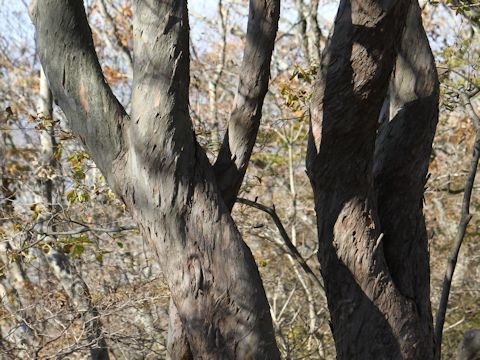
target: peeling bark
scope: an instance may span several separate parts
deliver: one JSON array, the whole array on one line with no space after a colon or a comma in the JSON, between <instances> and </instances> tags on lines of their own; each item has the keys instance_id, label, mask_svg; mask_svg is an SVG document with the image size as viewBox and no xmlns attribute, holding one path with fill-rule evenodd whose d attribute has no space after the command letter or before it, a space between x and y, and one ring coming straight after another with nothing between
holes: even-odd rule
<instances>
[{"instance_id":1,"label":"peeling bark","mask_svg":"<svg viewBox=\"0 0 480 360\"><path fill-rule=\"evenodd\" d=\"M432 65L431 54L421 26L417 2L413 4L403 41L404 46L398 58L393 83L394 94L405 96L393 104L409 115L395 118L380 131L376 145L378 119L397 54L396 44L400 43L410 1L341 1L333 32L321 61L321 72L314 92L307 166L314 193L320 246L318 254L332 320L331 326L339 359L429 359L433 357L430 304L428 297L428 256L421 203L426 168L436 122L438 94L435 69ZM410 231L402 231L399 235L391 232L399 225L411 226L414 238L408 241L416 255L412 260L419 272L419 282L415 282L413 273L402 274L393 266L406 259L395 254L393 246ZM386 195L385 189L395 186L410 169L404 162L417 155L414 151L422 151L412 166L421 173L411 174L411 187L398 194ZM397 215L401 217L398 223L387 218L389 206L401 206L399 199L408 198L412 205ZM418 132L419 139L411 140L411 133L403 132L407 127ZM420 72L406 73L405 61L412 61L411 66ZM411 46L413 37L419 39L421 51ZM395 163L382 162L382 156L393 159L402 158ZM408 150L405 159L398 154L399 148ZM385 138L385 134L393 131L395 136ZM380 196L377 207L377 184ZM406 99L417 101L407 105ZM393 181L386 174L395 174ZM374 161L376 178L374 182Z\"/></svg>"},{"instance_id":2,"label":"peeling bark","mask_svg":"<svg viewBox=\"0 0 480 360\"><path fill-rule=\"evenodd\" d=\"M132 92L132 115L128 117L105 83L93 47L90 32L82 4L75 0L39 0L32 11L37 33L38 52L54 95L67 117L74 133L85 143L87 150L112 187L124 202L139 226L141 233L156 251L194 357L208 359L279 359L279 354L275 340L268 302L253 256L241 237L221 197L212 168L204 152L195 140L188 108L189 67L188 28L186 1L138 0L134 2L134 68ZM82 96L88 104L88 109L80 100Z\"/></svg>"},{"instance_id":3,"label":"peeling bark","mask_svg":"<svg viewBox=\"0 0 480 360\"><path fill-rule=\"evenodd\" d=\"M263 103L268 87L270 72L270 63L278 24L280 8L280 1L276 0L264 2L255 0L249 2L249 17L244 55L235 102L223 143L214 166L215 177L224 202L231 212L234 205L245 174L260 124ZM173 359L191 359L192 355L183 329L172 329L173 324L179 324L178 314L174 308L170 305L170 322L168 342L167 346L169 355ZM223 17L220 2L219 7L219 16ZM214 80L215 90L219 79ZM221 33L225 35L224 24ZM221 60L223 64L224 58L224 53Z\"/></svg>"},{"instance_id":4,"label":"peeling bark","mask_svg":"<svg viewBox=\"0 0 480 360\"><path fill-rule=\"evenodd\" d=\"M167 348L167 359L178 360L186 360L193 359L193 355L191 352L184 326L183 325L180 318L174 302L170 298L169 313L169 323L168 327Z\"/></svg>"},{"instance_id":5,"label":"peeling bark","mask_svg":"<svg viewBox=\"0 0 480 360\"><path fill-rule=\"evenodd\" d=\"M128 118L125 111L112 92L103 76L102 71L97 59L91 34L82 2L70 0L35 0L30 4L31 16L36 28L36 37L37 53L41 61L56 103L60 106L67 116L68 125L85 146L91 156L111 185L115 185L111 178L114 171L115 160L119 157L124 149L123 127Z\"/></svg>"}]
</instances>

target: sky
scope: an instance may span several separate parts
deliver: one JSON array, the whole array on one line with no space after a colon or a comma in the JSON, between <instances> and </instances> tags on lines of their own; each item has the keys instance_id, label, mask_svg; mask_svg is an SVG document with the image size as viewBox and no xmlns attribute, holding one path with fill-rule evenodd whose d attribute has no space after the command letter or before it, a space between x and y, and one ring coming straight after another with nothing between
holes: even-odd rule
<instances>
[{"instance_id":1,"label":"sky","mask_svg":"<svg viewBox=\"0 0 480 360\"><path fill-rule=\"evenodd\" d=\"M15 38L21 43L21 38L17 35L28 34L33 40L33 26L28 15L26 5L29 0L0 0L0 34L6 35L10 38ZM215 17L217 10L217 0L191 0L188 5L191 17L195 14L206 17ZM335 15L338 0L332 1L323 0L321 6L320 17L324 18L331 22ZM191 18L192 29L191 35L193 40L200 42L205 33L205 29L195 28L195 20ZM296 13L282 5L282 10L281 17L287 18L291 21L295 21ZM248 8L246 5L244 11L245 15L238 22L242 30L246 30ZM92 0L85 0L86 5L94 1Z\"/></svg>"},{"instance_id":2,"label":"sky","mask_svg":"<svg viewBox=\"0 0 480 360\"><path fill-rule=\"evenodd\" d=\"M2 52L7 52L9 57L16 57L26 50L29 52L33 50L34 29L27 12L27 4L29 0L0 0L0 56L2 56ZM195 19L199 17L212 18L216 17L218 0L190 0L189 3L191 34L192 43L196 46L200 48L205 44L205 39L212 36L216 35L207 32L211 31ZM319 18L321 23L325 23L332 24L335 16L338 4L338 0L320 0ZM456 32L448 30L457 30L461 23L458 19L450 18L449 22L445 22L445 29L441 36L446 38L448 43L452 44L456 39L452 36ZM294 23L296 20L297 15L295 10L287 7L286 2L282 1L281 19ZM248 7L245 3L243 7L237 6L243 16L238 16L237 25L244 31L246 30ZM442 39L436 39L431 39L431 45L434 50L438 50ZM440 4L434 10L440 17L446 10ZM286 27L285 21L281 22L279 28ZM86 5L96 0L85 0Z\"/></svg>"}]
</instances>

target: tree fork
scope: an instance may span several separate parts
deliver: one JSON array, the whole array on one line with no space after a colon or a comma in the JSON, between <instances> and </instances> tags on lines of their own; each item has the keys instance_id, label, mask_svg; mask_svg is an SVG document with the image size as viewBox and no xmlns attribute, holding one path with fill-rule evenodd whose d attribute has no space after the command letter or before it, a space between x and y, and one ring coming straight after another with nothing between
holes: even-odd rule
<instances>
[{"instance_id":1,"label":"tree fork","mask_svg":"<svg viewBox=\"0 0 480 360\"><path fill-rule=\"evenodd\" d=\"M188 109L189 64L187 1L170 1L148 0L134 2L134 68L132 94L132 115L128 116L105 82L94 49L90 31L82 3L75 0L39 0L33 5L32 13L37 32L38 53L55 97L65 113L74 134L79 137L114 191L120 196L139 225L141 233L156 251L194 356L207 359L234 358L279 359L267 298L253 256L241 237L218 190L212 166L195 139Z\"/></svg>"}]
</instances>

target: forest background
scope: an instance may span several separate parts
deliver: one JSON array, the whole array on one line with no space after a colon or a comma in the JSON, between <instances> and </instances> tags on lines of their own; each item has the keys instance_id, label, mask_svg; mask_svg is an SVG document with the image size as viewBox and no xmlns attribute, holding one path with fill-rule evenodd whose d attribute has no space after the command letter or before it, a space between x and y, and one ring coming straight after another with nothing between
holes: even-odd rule
<instances>
[{"instance_id":1,"label":"forest background","mask_svg":"<svg viewBox=\"0 0 480 360\"><path fill-rule=\"evenodd\" d=\"M34 32L25 2L0 0L0 202L0 356L7 358L26 357L54 358L67 356L82 358L90 353L88 326L78 312L68 281L74 282L90 294L91 301L79 304L90 309L112 354L117 358L165 358L169 295L153 251L143 241L124 206L107 186L105 180L66 126L62 112L55 106L52 118L40 113L42 80L39 61L35 53ZM271 67L271 78L256 146L233 215L247 243L253 251L268 297L278 344L284 358L331 359L336 354L329 327L329 316L320 282L313 197L305 169L310 97L320 58L338 3L326 0L289 0L282 2L281 17ZM461 96L480 89L479 5L448 0L443 2L421 3L424 25L434 52L441 83L440 116L432 153L424 202L430 248L432 305L437 309L444 272L461 213L461 204L476 130ZM190 2L191 50L190 110L197 137L211 159L218 152L232 107L245 38L248 4L242 0ZM123 0L90 0L85 3L97 51L106 79L125 108L129 109L132 60L131 3ZM473 216L464 240L455 275L444 329L443 358L451 359L466 329L480 327L480 230L478 186L474 186L471 208ZM74 278L67 278L55 265L59 258L74 270ZM44 151L52 151L54 161L45 164ZM51 200L45 201L45 184L51 186ZM55 225L44 231L42 225L46 218ZM300 254L291 251L285 234ZM279 232L278 222L283 224L286 233ZM473 108L478 110L478 102L473 98Z\"/></svg>"}]
</instances>

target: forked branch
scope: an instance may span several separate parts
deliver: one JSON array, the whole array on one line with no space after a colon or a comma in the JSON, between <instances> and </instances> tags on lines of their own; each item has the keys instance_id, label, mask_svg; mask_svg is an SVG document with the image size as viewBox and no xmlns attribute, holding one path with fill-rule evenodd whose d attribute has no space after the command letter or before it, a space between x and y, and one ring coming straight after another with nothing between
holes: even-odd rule
<instances>
[{"instance_id":1,"label":"forked branch","mask_svg":"<svg viewBox=\"0 0 480 360\"><path fill-rule=\"evenodd\" d=\"M247 205L262 211L268 214L272 219L280 234L280 235L286 246L290 255L295 259L305 272L310 279L321 289L324 290L323 284L307 263L291 240L285 228L274 207L269 207L260 203L243 198L237 198L237 202L243 204Z\"/></svg>"},{"instance_id":2,"label":"forked branch","mask_svg":"<svg viewBox=\"0 0 480 360\"><path fill-rule=\"evenodd\" d=\"M244 177L255 142L260 123L264 98L267 92L270 75L270 63L277 31L280 8L280 0L250 0L246 42L238 87L233 110L231 114L224 140L215 163L214 169L218 185L225 203L230 210L232 209Z\"/></svg>"}]
</instances>

